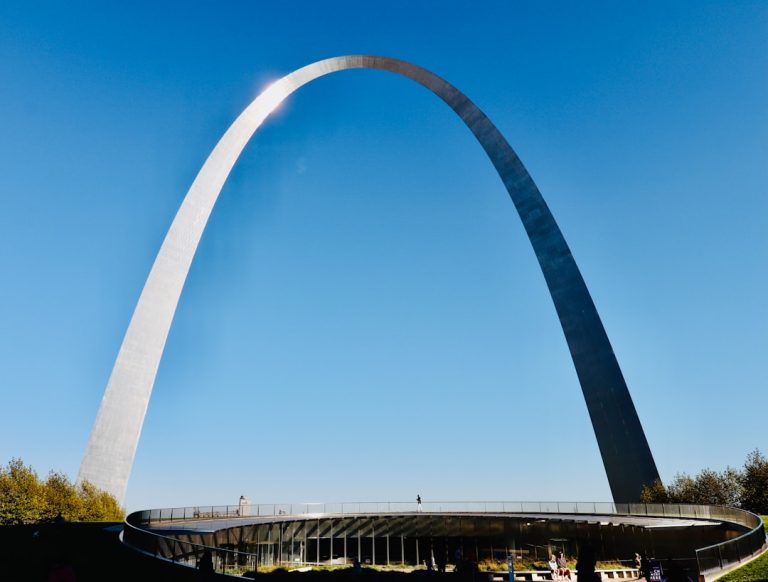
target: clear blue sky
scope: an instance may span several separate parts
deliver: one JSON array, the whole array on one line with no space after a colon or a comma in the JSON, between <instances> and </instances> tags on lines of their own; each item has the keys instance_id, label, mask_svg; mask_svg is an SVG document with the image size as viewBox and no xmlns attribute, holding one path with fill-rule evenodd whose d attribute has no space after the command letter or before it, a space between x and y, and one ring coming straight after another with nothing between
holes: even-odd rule
<instances>
[{"instance_id":1,"label":"clear blue sky","mask_svg":"<svg viewBox=\"0 0 768 582\"><path fill-rule=\"evenodd\" d=\"M438 73L468 94L500 128L532 173L572 247L617 353L663 478L685 471L740 465L755 446L766 452L768 318L768 5L764 2L478 2L408 2L1 2L0 7L0 391L0 463L19 455L43 474L53 467L75 477L99 402L129 318L160 243L196 172L228 125L269 81L320 58L353 52L401 57ZM575 373L538 265L501 182L471 135L441 102L414 83L383 72L350 71L317 81L293 96L255 136L227 183L206 232L181 299L147 415L127 496L128 508L235 502L242 493L257 501L427 499L609 499L609 490Z\"/></svg>"}]
</instances>

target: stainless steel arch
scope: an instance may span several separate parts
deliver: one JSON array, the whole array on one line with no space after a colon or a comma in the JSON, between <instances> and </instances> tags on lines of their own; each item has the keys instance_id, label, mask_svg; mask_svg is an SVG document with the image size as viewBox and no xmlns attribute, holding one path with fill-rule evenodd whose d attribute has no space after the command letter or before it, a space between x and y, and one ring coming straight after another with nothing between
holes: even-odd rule
<instances>
[{"instance_id":1,"label":"stainless steel arch","mask_svg":"<svg viewBox=\"0 0 768 582\"><path fill-rule=\"evenodd\" d=\"M78 481L87 480L123 499L155 377L182 288L208 218L227 177L247 142L266 117L290 94L312 80L337 71L360 68L379 69L404 75L432 91L455 111L479 141L498 172L520 216L537 257L556 308L579 378L615 501L636 501L643 485L658 479L658 473L633 403L604 328L578 268L560 230L534 182L509 144L483 112L455 87L425 69L400 60L383 57L355 55L325 59L299 69L275 82L249 105L225 133L204 164L188 192L164 240L136 306L107 385L78 476Z\"/></svg>"}]
</instances>

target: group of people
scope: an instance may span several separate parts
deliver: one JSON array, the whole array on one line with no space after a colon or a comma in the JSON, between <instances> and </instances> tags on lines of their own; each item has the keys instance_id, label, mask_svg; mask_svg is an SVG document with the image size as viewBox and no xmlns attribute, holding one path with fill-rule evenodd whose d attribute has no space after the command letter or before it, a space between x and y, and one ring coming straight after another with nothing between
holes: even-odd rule
<instances>
[{"instance_id":1,"label":"group of people","mask_svg":"<svg viewBox=\"0 0 768 582\"><path fill-rule=\"evenodd\" d=\"M553 580L571 579L571 572L567 565L567 563L563 552L559 552L557 556L553 554L548 564Z\"/></svg>"}]
</instances>

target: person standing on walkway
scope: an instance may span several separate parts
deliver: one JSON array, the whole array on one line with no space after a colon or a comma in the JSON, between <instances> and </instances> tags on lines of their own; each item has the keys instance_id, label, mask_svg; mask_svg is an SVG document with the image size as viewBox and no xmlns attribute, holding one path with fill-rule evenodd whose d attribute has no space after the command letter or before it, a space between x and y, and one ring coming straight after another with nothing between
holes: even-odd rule
<instances>
[{"instance_id":1,"label":"person standing on walkway","mask_svg":"<svg viewBox=\"0 0 768 582\"><path fill-rule=\"evenodd\" d=\"M417 512L421 512L422 510L422 502L421 498L419 494L417 494L417 499L416 497L417 505Z\"/></svg>"}]
</instances>

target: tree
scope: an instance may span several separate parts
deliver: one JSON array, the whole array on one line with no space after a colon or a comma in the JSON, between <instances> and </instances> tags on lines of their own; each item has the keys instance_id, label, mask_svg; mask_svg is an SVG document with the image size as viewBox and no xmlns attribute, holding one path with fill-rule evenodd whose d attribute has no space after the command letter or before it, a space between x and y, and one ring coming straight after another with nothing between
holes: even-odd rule
<instances>
[{"instance_id":1,"label":"tree","mask_svg":"<svg viewBox=\"0 0 768 582\"><path fill-rule=\"evenodd\" d=\"M652 486L644 486L640 496L640 502L645 503L670 503L668 491L667 490L660 479L656 479Z\"/></svg>"},{"instance_id":2,"label":"tree","mask_svg":"<svg viewBox=\"0 0 768 582\"><path fill-rule=\"evenodd\" d=\"M114 496L97 488L88 481L84 481L80 486L77 492L83 503L83 512L80 517L80 521L121 521L125 514Z\"/></svg>"},{"instance_id":3,"label":"tree","mask_svg":"<svg viewBox=\"0 0 768 582\"><path fill-rule=\"evenodd\" d=\"M27 467L20 458L12 458L7 467L0 467L0 524L12 525L36 522L40 520L42 513L41 487L37 475L31 467Z\"/></svg>"},{"instance_id":4,"label":"tree","mask_svg":"<svg viewBox=\"0 0 768 582\"><path fill-rule=\"evenodd\" d=\"M667 488L669 494L670 502L675 503L697 503L696 480L685 473L677 473L674 478Z\"/></svg>"},{"instance_id":5,"label":"tree","mask_svg":"<svg viewBox=\"0 0 768 582\"><path fill-rule=\"evenodd\" d=\"M739 507L760 514L768 514L768 460L756 449L747 456L743 471L729 467L720 473L706 468L693 478L685 473L678 473L666 487L658 480L651 486L644 487L641 493L641 503L682 503L712 505L722 505L732 507Z\"/></svg>"},{"instance_id":6,"label":"tree","mask_svg":"<svg viewBox=\"0 0 768 582\"><path fill-rule=\"evenodd\" d=\"M658 479L652 486L642 489L640 501L646 503L681 503L688 504L721 505L736 507L740 507L742 493L741 476L737 470L729 467L721 473L706 468L693 478L685 473L678 473L666 488Z\"/></svg>"},{"instance_id":7,"label":"tree","mask_svg":"<svg viewBox=\"0 0 768 582\"><path fill-rule=\"evenodd\" d=\"M747 457L741 477L742 494L741 499L743 508L758 514L764 515L768 514L768 461L764 455L758 449L754 449Z\"/></svg>"},{"instance_id":8,"label":"tree","mask_svg":"<svg viewBox=\"0 0 768 582\"><path fill-rule=\"evenodd\" d=\"M719 473L710 469L704 469L695 477L693 487L693 502L698 504L713 505L721 505L735 507L740 506L741 486L738 471L729 467L725 471Z\"/></svg>"},{"instance_id":9,"label":"tree","mask_svg":"<svg viewBox=\"0 0 768 582\"><path fill-rule=\"evenodd\" d=\"M83 519L85 506L83 499L79 496L75 487L63 473L51 471L46 480L43 487L43 511L41 516L43 521L52 521L60 514L66 521L78 521Z\"/></svg>"},{"instance_id":10,"label":"tree","mask_svg":"<svg viewBox=\"0 0 768 582\"><path fill-rule=\"evenodd\" d=\"M124 512L116 498L110 494L97 488L87 481L76 487L64 473L51 471L45 481L41 482L36 473L32 468L25 465L21 459L13 458L6 467L0 466L0 525L10 525L51 521L59 515L69 521L119 521L123 519Z\"/></svg>"},{"instance_id":11,"label":"tree","mask_svg":"<svg viewBox=\"0 0 768 582\"><path fill-rule=\"evenodd\" d=\"M723 499L719 504L731 507L743 507L743 490L740 471L731 467L727 467L725 471L720 474L721 486L723 490Z\"/></svg>"}]
</instances>

